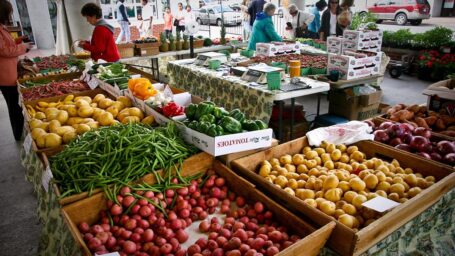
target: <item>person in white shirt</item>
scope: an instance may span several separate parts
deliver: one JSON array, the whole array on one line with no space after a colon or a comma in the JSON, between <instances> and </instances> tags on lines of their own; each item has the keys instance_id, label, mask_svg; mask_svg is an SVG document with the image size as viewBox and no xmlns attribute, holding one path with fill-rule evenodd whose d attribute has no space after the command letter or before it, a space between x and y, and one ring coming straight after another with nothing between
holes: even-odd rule
<instances>
[{"instance_id":1,"label":"person in white shirt","mask_svg":"<svg viewBox=\"0 0 455 256\"><path fill-rule=\"evenodd\" d=\"M302 10L298 10L297 6L295 4L291 4L288 8L288 14L286 18L288 25L286 29L288 32L288 36L292 39L298 37L309 37L308 26L313 20L314 19L314 15L303 11ZM290 22L290 27L289 25Z\"/></svg>"},{"instance_id":2,"label":"person in white shirt","mask_svg":"<svg viewBox=\"0 0 455 256\"><path fill-rule=\"evenodd\" d=\"M148 3L148 0L142 0L142 22L140 26L140 31L141 37L145 38L153 36L153 27L152 23L153 19L153 9L150 3Z\"/></svg>"},{"instance_id":3,"label":"person in white shirt","mask_svg":"<svg viewBox=\"0 0 455 256\"><path fill-rule=\"evenodd\" d=\"M196 20L196 18L194 12L192 12L192 9L190 5L187 5L186 8L186 12L184 12L184 20L185 24L183 25L185 25L191 22Z\"/></svg>"},{"instance_id":4,"label":"person in white shirt","mask_svg":"<svg viewBox=\"0 0 455 256\"><path fill-rule=\"evenodd\" d=\"M178 3L178 10L175 17L175 21L174 24L176 27L177 32L181 32L185 31L185 12L187 12L183 10L183 5L180 1L180 3Z\"/></svg>"}]
</instances>

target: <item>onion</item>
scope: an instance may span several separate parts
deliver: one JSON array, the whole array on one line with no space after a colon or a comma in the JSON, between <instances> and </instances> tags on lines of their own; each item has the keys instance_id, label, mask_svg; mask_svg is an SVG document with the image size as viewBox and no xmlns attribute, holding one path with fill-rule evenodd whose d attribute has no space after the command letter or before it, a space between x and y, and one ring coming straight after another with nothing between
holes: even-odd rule
<instances>
[{"instance_id":1,"label":"onion","mask_svg":"<svg viewBox=\"0 0 455 256\"><path fill-rule=\"evenodd\" d=\"M452 142L446 141L441 141L437 143L437 151L442 155L446 155L451 153L455 153L455 147Z\"/></svg>"},{"instance_id":2,"label":"onion","mask_svg":"<svg viewBox=\"0 0 455 256\"><path fill-rule=\"evenodd\" d=\"M387 143L389 139L389 135L383 130L376 130L374 133L374 140L379 142L386 143Z\"/></svg>"},{"instance_id":3,"label":"onion","mask_svg":"<svg viewBox=\"0 0 455 256\"><path fill-rule=\"evenodd\" d=\"M414 135L419 136L420 136L424 137L428 139L431 138L431 132L430 130L423 127L419 127L414 130Z\"/></svg>"},{"instance_id":4,"label":"onion","mask_svg":"<svg viewBox=\"0 0 455 256\"><path fill-rule=\"evenodd\" d=\"M455 153L450 153L446 155L443 158L444 163L454 166L452 165L455 165Z\"/></svg>"},{"instance_id":5,"label":"onion","mask_svg":"<svg viewBox=\"0 0 455 256\"><path fill-rule=\"evenodd\" d=\"M401 138L403 142L403 143L408 144L410 143L413 137L413 135L409 133L405 133Z\"/></svg>"},{"instance_id":6,"label":"onion","mask_svg":"<svg viewBox=\"0 0 455 256\"><path fill-rule=\"evenodd\" d=\"M389 127L393 125L393 123L391 122L384 122L380 124L378 128L378 130L385 130L389 128Z\"/></svg>"},{"instance_id":7,"label":"onion","mask_svg":"<svg viewBox=\"0 0 455 256\"><path fill-rule=\"evenodd\" d=\"M398 124L393 124L386 130L389 135L389 137L393 138L396 137L401 137L405 133L402 127Z\"/></svg>"},{"instance_id":8,"label":"onion","mask_svg":"<svg viewBox=\"0 0 455 256\"><path fill-rule=\"evenodd\" d=\"M442 160L442 156L439 154L435 152L434 152L430 154L431 159L435 161L441 162Z\"/></svg>"},{"instance_id":9,"label":"onion","mask_svg":"<svg viewBox=\"0 0 455 256\"><path fill-rule=\"evenodd\" d=\"M414 131L415 127L408 123L401 123L400 125L405 132L413 133L412 132Z\"/></svg>"},{"instance_id":10,"label":"onion","mask_svg":"<svg viewBox=\"0 0 455 256\"><path fill-rule=\"evenodd\" d=\"M400 144L403 144L402 140L398 137L394 138L389 142L389 145L394 146L394 147Z\"/></svg>"},{"instance_id":11,"label":"onion","mask_svg":"<svg viewBox=\"0 0 455 256\"><path fill-rule=\"evenodd\" d=\"M429 140L425 137L421 136L414 136L410 143L410 146L411 148L420 152L426 152L424 151L428 148L428 144L430 144Z\"/></svg>"},{"instance_id":12,"label":"onion","mask_svg":"<svg viewBox=\"0 0 455 256\"><path fill-rule=\"evenodd\" d=\"M427 159L431 160L432 159L430 155L427 153L423 152L420 152L416 153L416 154Z\"/></svg>"}]
</instances>

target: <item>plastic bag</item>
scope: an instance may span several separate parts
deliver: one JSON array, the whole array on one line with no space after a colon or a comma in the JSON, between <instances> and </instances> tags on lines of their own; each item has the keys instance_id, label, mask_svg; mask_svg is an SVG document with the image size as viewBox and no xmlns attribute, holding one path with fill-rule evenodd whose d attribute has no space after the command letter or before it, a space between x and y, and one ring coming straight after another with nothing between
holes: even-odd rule
<instances>
[{"instance_id":1,"label":"plastic bag","mask_svg":"<svg viewBox=\"0 0 455 256\"><path fill-rule=\"evenodd\" d=\"M359 141L366 140L373 140L375 135L371 134L373 129L367 124L363 122L357 121L350 121L350 122L342 124L326 127L316 129L311 131L307 133L308 141L311 146L319 146L323 140L336 145L341 144L345 144L349 145Z\"/></svg>"}]
</instances>

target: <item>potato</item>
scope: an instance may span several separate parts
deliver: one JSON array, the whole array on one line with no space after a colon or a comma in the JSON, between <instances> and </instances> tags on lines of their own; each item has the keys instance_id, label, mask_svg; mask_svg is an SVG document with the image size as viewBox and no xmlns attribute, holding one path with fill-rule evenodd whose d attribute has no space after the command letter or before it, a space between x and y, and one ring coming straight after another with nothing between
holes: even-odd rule
<instances>
[{"instance_id":1,"label":"potato","mask_svg":"<svg viewBox=\"0 0 455 256\"><path fill-rule=\"evenodd\" d=\"M93 98L92 102L97 103L101 100L106 98L104 94L98 94Z\"/></svg>"},{"instance_id":2,"label":"potato","mask_svg":"<svg viewBox=\"0 0 455 256\"><path fill-rule=\"evenodd\" d=\"M111 99L107 98L103 99L101 99L98 103L99 108L103 109L107 109L109 107L113 104L113 101Z\"/></svg>"},{"instance_id":3,"label":"potato","mask_svg":"<svg viewBox=\"0 0 455 256\"><path fill-rule=\"evenodd\" d=\"M322 180L318 179L317 178L314 184L314 190L318 191L321 190L322 190L323 182Z\"/></svg>"},{"instance_id":4,"label":"potato","mask_svg":"<svg viewBox=\"0 0 455 256\"><path fill-rule=\"evenodd\" d=\"M346 213L342 210L343 209L338 208L340 209L336 209L334 215L335 218L338 218L342 215Z\"/></svg>"},{"instance_id":5,"label":"potato","mask_svg":"<svg viewBox=\"0 0 455 256\"><path fill-rule=\"evenodd\" d=\"M391 184L386 181L381 181L381 183L380 181L376 187L376 190L382 190L386 192L388 192L390 188Z\"/></svg>"},{"instance_id":6,"label":"potato","mask_svg":"<svg viewBox=\"0 0 455 256\"><path fill-rule=\"evenodd\" d=\"M314 185L316 180L314 177L310 177L307 181L305 187L307 189L312 189L310 190L314 189Z\"/></svg>"},{"instance_id":7,"label":"potato","mask_svg":"<svg viewBox=\"0 0 455 256\"><path fill-rule=\"evenodd\" d=\"M413 174L408 174L407 176L406 174L404 181L405 179L405 181L409 186L413 186L413 187L417 185L417 177Z\"/></svg>"},{"instance_id":8,"label":"potato","mask_svg":"<svg viewBox=\"0 0 455 256\"><path fill-rule=\"evenodd\" d=\"M396 193L391 193L388 195L388 199L398 202L399 202L400 196Z\"/></svg>"},{"instance_id":9,"label":"potato","mask_svg":"<svg viewBox=\"0 0 455 256\"><path fill-rule=\"evenodd\" d=\"M428 182L435 182L435 177L433 176L428 176L424 178L426 179L425 180Z\"/></svg>"},{"instance_id":10,"label":"potato","mask_svg":"<svg viewBox=\"0 0 455 256\"><path fill-rule=\"evenodd\" d=\"M118 101L114 101L110 107L114 107L119 111L123 110L125 107L125 106L122 102Z\"/></svg>"},{"instance_id":11,"label":"potato","mask_svg":"<svg viewBox=\"0 0 455 256\"><path fill-rule=\"evenodd\" d=\"M337 176L332 174L333 175L329 175L325 180L323 184L323 189L325 190L334 189L332 188L337 188L339 183L339 180Z\"/></svg>"},{"instance_id":12,"label":"potato","mask_svg":"<svg viewBox=\"0 0 455 256\"><path fill-rule=\"evenodd\" d=\"M132 102L131 101L128 97L124 96L119 96L118 98L117 96L117 101L118 101L122 102L124 106L129 108L130 107L132 106Z\"/></svg>"},{"instance_id":13,"label":"potato","mask_svg":"<svg viewBox=\"0 0 455 256\"><path fill-rule=\"evenodd\" d=\"M130 107L128 111L130 116L135 116L139 118L141 121L144 117L144 114L143 113L139 108L135 107Z\"/></svg>"},{"instance_id":14,"label":"potato","mask_svg":"<svg viewBox=\"0 0 455 256\"><path fill-rule=\"evenodd\" d=\"M324 191L317 191L315 194L315 198L323 198L324 196Z\"/></svg>"},{"instance_id":15,"label":"potato","mask_svg":"<svg viewBox=\"0 0 455 256\"><path fill-rule=\"evenodd\" d=\"M359 178L363 180L369 173L370 175L370 171L367 169L360 171L358 175L359 177Z\"/></svg>"},{"instance_id":16,"label":"potato","mask_svg":"<svg viewBox=\"0 0 455 256\"><path fill-rule=\"evenodd\" d=\"M80 117L85 117L83 118L91 117L93 115L94 111L94 109L90 106L83 106L79 108L77 112Z\"/></svg>"},{"instance_id":17,"label":"potato","mask_svg":"<svg viewBox=\"0 0 455 256\"><path fill-rule=\"evenodd\" d=\"M313 159L314 160L308 160L306 164L306 165L309 169L314 168L317 166L317 161Z\"/></svg>"},{"instance_id":18,"label":"potato","mask_svg":"<svg viewBox=\"0 0 455 256\"><path fill-rule=\"evenodd\" d=\"M378 179L376 175L372 174L367 174L363 180L365 183L367 188L371 189L375 189L378 183Z\"/></svg>"},{"instance_id":19,"label":"potato","mask_svg":"<svg viewBox=\"0 0 455 256\"><path fill-rule=\"evenodd\" d=\"M287 188L288 187L294 190L298 189L298 184L296 180L294 179L289 179L287 184Z\"/></svg>"},{"instance_id":20,"label":"potato","mask_svg":"<svg viewBox=\"0 0 455 256\"><path fill-rule=\"evenodd\" d=\"M325 153L325 149L320 147L316 148L313 150L316 151L318 154L320 156Z\"/></svg>"},{"instance_id":21,"label":"potato","mask_svg":"<svg viewBox=\"0 0 455 256\"><path fill-rule=\"evenodd\" d=\"M299 179L302 180L307 181L309 177L307 174L303 173L302 172L299 176Z\"/></svg>"},{"instance_id":22,"label":"potato","mask_svg":"<svg viewBox=\"0 0 455 256\"><path fill-rule=\"evenodd\" d=\"M303 163L304 162L304 158L303 154L296 154L292 156L292 164L296 165L297 166Z\"/></svg>"},{"instance_id":23,"label":"potato","mask_svg":"<svg viewBox=\"0 0 455 256\"><path fill-rule=\"evenodd\" d=\"M49 133L45 135L44 136L44 142L45 148L54 148L60 146L62 143L62 137L57 134L53 133Z\"/></svg>"},{"instance_id":24,"label":"potato","mask_svg":"<svg viewBox=\"0 0 455 256\"><path fill-rule=\"evenodd\" d=\"M305 154L309 151L313 150L310 148L312 147L307 146L303 148L302 153Z\"/></svg>"},{"instance_id":25,"label":"potato","mask_svg":"<svg viewBox=\"0 0 455 256\"><path fill-rule=\"evenodd\" d=\"M336 149L336 146L334 144L330 143L331 144L328 144L326 148L326 152L330 154Z\"/></svg>"},{"instance_id":26,"label":"potato","mask_svg":"<svg viewBox=\"0 0 455 256\"><path fill-rule=\"evenodd\" d=\"M324 163L324 167L330 170L332 170L336 167L335 166L333 161L328 161Z\"/></svg>"},{"instance_id":27,"label":"potato","mask_svg":"<svg viewBox=\"0 0 455 256\"><path fill-rule=\"evenodd\" d=\"M288 187L287 187L283 189L285 190L284 191L290 195L293 196L295 196L295 191L292 189Z\"/></svg>"},{"instance_id":28,"label":"potato","mask_svg":"<svg viewBox=\"0 0 455 256\"><path fill-rule=\"evenodd\" d=\"M279 160L282 165L289 164L293 163L292 162L292 156L291 156L287 154L288 155L285 155L279 158L281 159Z\"/></svg>"},{"instance_id":29,"label":"potato","mask_svg":"<svg viewBox=\"0 0 455 256\"><path fill-rule=\"evenodd\" d=\"M295 179L296 181L299 177L299 174L298 174L294 172L289 172L285 175L288 180L291 179Z\"/></svg>"},{"instance_id":30,"label":"potato","mask_svg":"<svg viewBox=\"0 0 455 256\"><path fill-rule=\"evenodd\" d=\"M113 124L114 123L114 119L112 114L108 112L104 112L98 117L97 121L103 126L108 126ZM122 122L126 120L126 117Z\"/></svg>"},{"instance_id":31,"label":"potato","mask_svg":"<svg viewBox=\"0 0 455 256\"><path fill-rule=\"evenodd\" d=\"M379 196L381 196L387 198L387 193L383 190L376 190L375 193Z\"/></svg>"},{"instance_id":32,"label":"potato","mask_svg":"<svg viewBox=\"0 0 455 256\"><path fill-rule=\"evenodd\" d=\"M272 167L275 166L279 166L280 165L280 161L276 158L272 158L270 161L270 165L271 163Z\"/></svg>"},{"instance_id":33,"label":"potato","mask_svg":"<svg viewBox=\"0 0 455 256\"><path fill-rule=\"evenodd\" d=\"M335 203L334 203L330 201L325 201L320 204L318 204L319 209L326 214L330 216L334 215L336 208Z\"/></svg>"},{"instance_id":34,"label":"potato","mask_svg":"<svg viewBox=\"0 0 455 256\"><path fill-rule=\"evenodd\" d=\"M341 151L338 149L336 149L332 151L331 154L331 158L333 161L337 161L340 160L340 159L342 155Z\"/></svg>"},{"instance_id":35,"label":"potato","mask_svg":"<svg viewBox=\"0 0 455 256\"><path fill-rule=\"evenodd\" d=\"M80 135L84 133L87 132L91 129L90 126L89 126L86 124L78 124L77 129L76 127L76 132L79 136Z\"/></svg>"},{"instance_id":36,"label":"potato","mask_svg":"<svg viewBox=\"0 0 455 256\"><path fill-rule=\"evenodd\" d=\"M363 207L362 204L367 201L367 197L363 195L359 195L355 196L352 200L352 205L354 205L357 209L361 209Z\"/></svg>"},{"instance_id":37,"label":"potato","mask_svg":"<svg viewBox=\"0 0 455 256\"><path fill-rule=\"evenodd\" d=\"M40 137L45 135L46 133L47 132L43 129L38 127L34 128L33 128L31 132L31 137L35 140L36 140Z\"/></svg>"},{"instance_id":38,"label":"potato","mask_svg":"<svg viewBox=\"0 0 455 256\"><path fill-rule=\"evenodd\" d=\"M349 163L350 159L349 155L343 153L340 158L339 161L343 163Z\"/></svg>"},{"instance_id":39,"label":"potato","mask_svg":"<svg viewBox=\"0 0 455 256\"><path fill-rule=\"evenodd\" d=\"M312 207L317 208L318 206L317 202L313 199L306 199L305 198L304 203L306 203Z\"/></svg>"},{"instance_id":40,"label":"potato","mask_svg":"<svg viewBox=\"0 0 455 256\"><path fill-rule=\"evenodd\" d=\"M298 188L304 188L306 184L306 181L302 180L297 180Z\"/></svg>"},{"instance_id":41,"label":"potato","mask_svg":"<svg viewBox=\"0 0 455 256\"><path fill-rule=\"evenodd\" d=\"M259 174L259 175L263 177L268 177L266 176L270 175L271 170L271 166L269 165L263 165L260 167Z\"/></svg>"},{"instance_id":42,"label":"potato","mask_svg":"<svg viewBox=\"0 0 455 256\"><path fill-rule=\"evenodd\" d=\"M63 142L66 144L70 142L77 137L77 136L76 132L72 131L70 131L63 134Z\"/></svg>"},{"instance_id":43,"label":"potato","mask_svg":"<svg viewBox=\"0 0 455 256\"><path fill-rule=\"evenodd\" d=\"M353 159L358 162L362 162L363 161L365 156L364 155L363 153L359 151L356 151L352 153L350 158Z\"/></svg>"},{"instance_id":44,"label":"potato","mask_svg":"<svg viewBox=\"0 0 455 256\"><path fill-rule=\"evenodd\" d=\"M119 109L114 106L111 105L111 106L106 109L106 111L112 114L115 119L119 113Z\"/></svg>"},{"instance_id":45,"label":"potato","mask_svg":"<svg viewBox=\"0 0 455 256\"><path fill-rule=\"evenodd\" d=\"M314 199L315 197L315 192L313 190L309 189L300 189L300 188L296 190L296 196L303 200L306 199Z\"/></svg>"},{"instance_id":46,"label":"potato","mask_svg":"<svg viewBox=\"0 0 455 256\"><path fill-rule=\"evenodd\" d=\"M346 181L340 181L338 185L338 189L339 188L344 192L346 192L350 190L351 189L349 183Z\"/></svg>"},{"instance_id":47,"label":"potato","mask_svg":"<svg viewBox=\"0 0 455 256\"><path fill-rule=\"evenodd\" d=\"M304 164L299 164L297 168L297 172L302 174L303 173L308 173L308 169L306 165Z\"/></svg>"},{"instance_id":48,"label":"potato","mask_svg":"<svg viewBox=\"0 0 455 256\"><path fill-rule=\"evenodd\" d=\"M312 150L309 151L305 153L305 158L309 160L314 159L316 157L318 157L318 153L316 151Z\"/></svg>"},{"instance_id":49,"label":"potato","mask_svg":"<svg viewBox=\"0 0 455 256\"><path fill-rule=\"evenodd\" d=\"M339 201L341 199L342 191L341 189L336 188L332 188L328 190L327 190L324 195L324 198L330 201L335 202Z\"/></svg>"},{"instance_id":50,"label":"potato","mask_svg":"<svg viewBox=\"0 0 455 256\"><path fill-rule=\"evenodd\" d=\"M279 185L284 188L284 186L285 188L288 182L287 178L285 176L279 175L274 181L275 184Z\"/></svg>"},{"instance_id":51,"label":"potato","mask_svg":"<svg viewBox=\"0 0 455 256\"><path fill-rule=\"evenodd\" d=\"M59 136L63 136L65 133L70 132L75 132L75 129L73 127L69 126L60 126L62 127L57 127L55 131Z\"/></svg>"},{"instance_id":52,"label":"potato","mask_svg":"<svg viewBox=\"0 0 455 256\"><path fill-rule=\"evenodd\" d=\"M401 196L404 194L405 190L405 186L401 183L396 183L392 185L391 184L390 191L392 193L396 193Z\"/></svg>"},{"instance_id":53,"label":"potato","mask_svg":"<svg viewBox=\"0 0 455 256\"><path fill-rule=\"evenodd\" d=\"M284 168L289 172L296 172L296 167L294 165L290 164L285 164Z\"/></svg>"},{"instance_id":54,"label":"potato","mask_svg":"<svg viewBox=\"0 0 455 256\"><path fill-rule=\"evenodd\" d=\"M366 186L365 182L363 181L359 178L354 178L349 181L349 183L350 187L354 190L358 192L364 190Z\"/></svg>"},{"instance_id":55,"label":"potato","mask_svg":"<svg viewBox=\"0 0 455 256\"><path fill-rule=\"evenodd\" d=\"M356 146L349 146L346 151L348 155L349 154L350 155L357 151L358 151L358 147Z\"/></svg>"},{"instance_id":56,"label":"potato","mask_svg":"<svg viewBox=\"0 0 455 256\"><path fill-rule=\"evenodd\" d=\"M343 205L342 208L344 212L351 215L355 215L357 212L357 210L355 206L351 204L347 203Z\"/></svg>"},{"instance_id":57,"label":"potato","mask_svg":"<svg viewBox=\"0 0 455 256\"><path fill-rule=\"evenodd\" d=\"M348 191L346 192L345 192L343 197L345 201L348 201L346 202L351 203L353 200L358 194L356 192L352 191Z\"/></svg>"},{"instance_id":58,"label":"potato","mask_svg":"<svg viewBox=\"0 0 455 256\"><path fill-rule=\"evenodd\" d=\"M90 108L90 105L87 101L82 99L77 99L79 100L75 101L75 104L77 108L81 108L83 106L89 106Z\"/></svg>"},{"instance_id":59,"label":"potato","mask_svg":"<svg viewBox=\"0 0 455 256\"><path fill-rule=\"evenodd\" d=\"M352 228L354 227L355 219L356 218L351 215L347 214L342 214L344 215L339 216L338 221L344 225L350 228Z\"/></svg>"}]
</instances>

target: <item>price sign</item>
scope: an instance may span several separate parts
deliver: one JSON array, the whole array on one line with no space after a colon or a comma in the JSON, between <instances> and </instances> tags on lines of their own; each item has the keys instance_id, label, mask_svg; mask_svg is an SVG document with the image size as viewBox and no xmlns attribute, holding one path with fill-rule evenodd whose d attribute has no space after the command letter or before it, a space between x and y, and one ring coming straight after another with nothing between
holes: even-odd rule
<instances>
[{"instance_id":1,"label":"price sign","mask_svg":"<svg viewBox=\"0 0 455 256\"><path fill-rule=\"evenodd\" d=\"M43 174L42 178L42 182L43 188L44 188L46 192L48 192L49 186L50 181L53 177L50 167L51 166L47 166L45 172Z\"/></svg>"},{"instance_id":2,"label":"price sign","mask_svg":"<svg viewBox=\"0 0 455 256\"><path fill-rule=\"evenodd\" d=\"M90 79L91 80L87 82L89 86L92 90L98 87L98 80L94 77Z\"/></svg>"},{"instance_id":3,"label":"price sign","mask_svg":"<svg viewBox=\"0 0 455 256\"><path fill-rule=\"evenodd\" d=\"M168 86L170 85L166 85L166 87L165 87L163 92L165 96L165 97L169 97L169 98L173 99L174 97L173 93L170 87Z\"/></svg>"},{"instance_id":4,"label":"price sign","mask_svg":"<svg viewBox=\"0 0 455 256\"><path fill-rule=\"evenodd\" d=\"M394 201L384 197L378 196L374 198L363 203L362 206L366 207L381 213L391 209L399 205L401 205L400 204Z\"/></svg>"},{"instance_id":5,"label":"price sign","mask_svg":"<svg viewBox=\"0 0 455 256\"><path fill-rule=\"evenodd\" d=\"M26 153L27 155L30 152L32 143L32 138L30 133L28 134L27 135L24 140L23 146Z\"/></svg>"},{"instance_id":6,"label":"price sign","mask_svg":"<svg viewBox=\"0 0 455 256\"><path fill-rule=\"evenodd\" d=\"M119 256L121 255L117 252L110 252L112 253L102 254L96 254L95 252L95 256L102 256L100 255L105 256Z\"/></svg>"}]
</instances>

